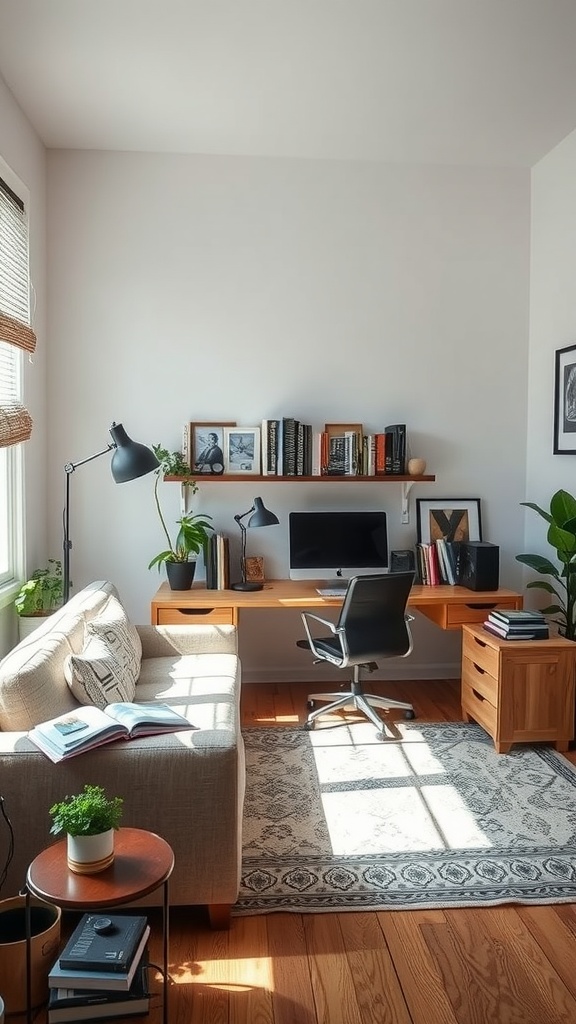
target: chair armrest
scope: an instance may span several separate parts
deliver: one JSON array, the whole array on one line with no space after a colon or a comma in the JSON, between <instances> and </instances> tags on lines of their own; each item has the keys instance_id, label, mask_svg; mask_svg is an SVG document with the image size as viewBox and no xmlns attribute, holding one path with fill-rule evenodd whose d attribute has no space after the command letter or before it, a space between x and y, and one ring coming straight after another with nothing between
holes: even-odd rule
<instances>
[{"instance_id":1,"label":"chair armrest","mask_svg":"<svg viewBox=\"0 0 576 1024\"><path fill-rule=\"evenodd\" d=\"M307 619L313 619L328 627L333 634L337 633L336 632L336 625L331 621L320 617L312 613L308 612L302 612L301 616L304 623L305 627L307 626Z\"/></svg>"},{"instance_id":2,"label":"chair armrest","mask_svg":"<svg viewBox=\"0 0 576 1024\"><path fill-rule=\"evenodd\" d=\"M226 625L166 625L162 626L148 625L136 625L142 644L142 658L170 657L176 655L184 655L210 653L238 654L236 626Z\"/></svg>"}]
</instances>

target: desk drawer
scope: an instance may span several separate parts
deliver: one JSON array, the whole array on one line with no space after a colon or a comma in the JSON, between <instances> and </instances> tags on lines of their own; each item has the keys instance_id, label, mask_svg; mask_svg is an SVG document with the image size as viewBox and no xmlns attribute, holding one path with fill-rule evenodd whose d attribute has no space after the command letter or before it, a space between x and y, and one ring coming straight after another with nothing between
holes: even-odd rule
<instances>
[{"instance_id":1,"label":"desk drawer","mask_svg":"<svg viewBox=\"0 0 576 1024\"><path fill-rule=\"evenodd\" d=\"M495 738L497 734L497 709L478 690L478 689L468 685L463 680L462 687L462 707L463 711L471 716L478 724L482 725L491 736Z\"/></svg>"},{"instance_id":2,"label":"desk drawer","mask_svg":"<svg viewBox=\"0 0 576 1024\"><path fill-rule=\"evenodd\" d=\"M478 691L479 694L490 702L494 707L498 707L498 680L491 675L476 662L464 657L462 658L462 686L466 685Z\"/></svg>"},{"instance_id":3,"label":"desk drawer","mask_svg":"<svg viewBox=\"0 0 576 1024\"><path fill-rule=\"evenodd\" d=\"M200 607L188 608L183 607L179 608L159 608L157 612L157 625L189 625L200 624L233 625L235 622L234 609L230 607Z\"/></svg>"},{"instance_id":4,"label":"desk drawer","mask_svg":"<svg viewBox=\"0 0 576 1024\"><path fill-rule=\"evenodd\" d=\"M496 607L500 608L515 607L514 601L499 600L493 603L488 603L478 606L480 602L475 602L471 592L470 603L462 605L448 604L446 609L447 615L447 628L453 627L467 623L482 623L486 620L488 613Z\"/></svg>"}]
</instances>

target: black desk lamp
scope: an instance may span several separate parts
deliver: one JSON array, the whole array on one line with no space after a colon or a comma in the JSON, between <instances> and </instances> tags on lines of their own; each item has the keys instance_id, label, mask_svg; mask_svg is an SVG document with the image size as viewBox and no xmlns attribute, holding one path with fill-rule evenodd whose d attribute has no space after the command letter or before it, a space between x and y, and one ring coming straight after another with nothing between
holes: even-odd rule
<instances>
[{"instance_id":1,"label":"black desk lamp","mask_svg":"<svg viewBox=\"0 0 576 1024\"><path fill-rule=\"evenodd\" d=\"M241 529L241 582L233 584L231 589L241 591L255 591L263 589L262 582L247 581L246 576L246 527L242 521L246 516L251 515L247 524L248 528L278 525L279 521L274 513L264 507L261 497L255 497L253 507L241 515L235 515L234 519Z\"/></svg>"},{"instance_id":2,"label":"black desk lamp","mask_svg":"<svg viewBox=\"0 0 576 1024\"><path fill-rule=\"evenodd\" d=\"M65 464L66 480L65 505L63 513L63 602L68 602L70 589L70 552L72 545L69 534L70 475L79 467L113 450L114 454L111 461L111 472L116 483L131 481L152 471L159 466L158 460L150 448L131 439L121 424L113 423L109 430L113 440L104 449L78 462Z\"/></svg>"}]
</instances>

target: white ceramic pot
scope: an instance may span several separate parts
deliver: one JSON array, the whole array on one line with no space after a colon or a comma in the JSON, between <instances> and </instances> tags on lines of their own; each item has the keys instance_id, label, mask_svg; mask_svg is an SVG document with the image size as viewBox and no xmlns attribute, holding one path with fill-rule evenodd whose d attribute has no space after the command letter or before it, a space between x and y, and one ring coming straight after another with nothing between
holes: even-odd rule
<instances>
[{"instance_id":1,"label":"white ceramic pot","mask_svg":"<svg viewBox=\"0 0 576 1024\"><path fill-rule=\"evenodd\" d=\"M67 836L67 860L70 870L78 874L94 874L103 871L112 864L114 857L114 830L110 829L103 833L91 836Z\"/></svg>"},{"instance_id":2,"label":"white ceramic pot","mask_svg":"<svg viewBox=\"0 0 576 1024\"><path fill-rule=\"evenodd\" d=\"M411 458L408 463L408 471L409 475L414 476L424 475L426 468L426 460L419 458Z\"/></svg>"}]
</instances>

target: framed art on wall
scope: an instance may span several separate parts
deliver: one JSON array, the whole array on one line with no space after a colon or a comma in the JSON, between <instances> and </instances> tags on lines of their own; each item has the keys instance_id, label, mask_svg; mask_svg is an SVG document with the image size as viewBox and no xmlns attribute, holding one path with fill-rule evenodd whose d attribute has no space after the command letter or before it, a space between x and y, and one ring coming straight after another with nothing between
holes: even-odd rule
<instances>
[{"instance_id":1,"label":"framed art on wall","mask_svg":"<svg viewBox=\"0 0 576 1024\"><path fill-rule=\"evenodd\" d=\"M225 423L190 423L191 454L190 465L193 473L219 475L224 474L224 432L225 428L235 426L235 422L229 421Z\"/></svg>"},{"instance_id":2,"label":"framed art on wall","mask_svg":"<svg viewBox=\"0 0 576 1024\"><path fill-rule=\"evenodd\" d=\"M576 454L576 344L556 351L555 356L554 432L553 454Z\"/></svg>"},{"instance_id":3,"label":"framed art on wall","mask_svg":"<svg viewBox=\"0 0 576 1024\"><path fill-rule=\"evenodd\" d=\"M260 474L260 427L226 427L224 431L224 465L226 474L238 474L255 475Z\"/></svg>"},{"instance_id":4,"label":"framed art on wall","mask_svg":"<svg viewBox=\"0 0 576 1024\"><path fill-rule=\"evenodd\" d=\"M433 500L423 499L416 499L418 543L432 543L441 538L453 542L482 541L480 506L480 499L462 499L438 498Z\"/></svg>"}]
</instances>

